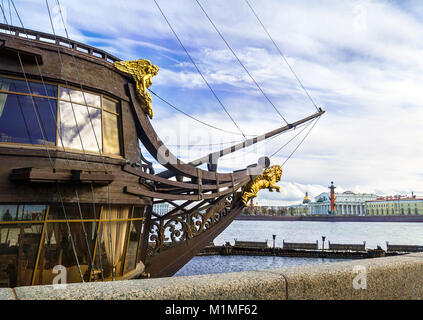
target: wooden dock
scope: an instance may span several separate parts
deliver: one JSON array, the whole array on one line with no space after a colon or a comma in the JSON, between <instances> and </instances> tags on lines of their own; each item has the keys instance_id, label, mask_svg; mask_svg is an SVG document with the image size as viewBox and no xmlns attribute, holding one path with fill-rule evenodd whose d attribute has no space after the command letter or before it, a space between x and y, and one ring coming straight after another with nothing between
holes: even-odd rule
<instances>
[{"instance_id":1,"label":"wooden dock","mask_svg":"<svg viewBox=\"0 0 423 320\"><path fill-rule=\"evenodd\" d=\"M323 249L318 249L318 242L314 243L297 243L283 242L283 248L277 247L274 248L267 246L267 242L262 242L236 241L234 246L228 242L224 245L218 246L211 244L203 249L197 256L216 255L233 255L256 256L274 256L287 257L310 258L353 259L364 259L400 255L412 252L420 251L421 246L389 246L387 251L380 248L376 249L366 249L364 244L341 244L329 243L329 248Z\"/></svg>"}]
</instances>

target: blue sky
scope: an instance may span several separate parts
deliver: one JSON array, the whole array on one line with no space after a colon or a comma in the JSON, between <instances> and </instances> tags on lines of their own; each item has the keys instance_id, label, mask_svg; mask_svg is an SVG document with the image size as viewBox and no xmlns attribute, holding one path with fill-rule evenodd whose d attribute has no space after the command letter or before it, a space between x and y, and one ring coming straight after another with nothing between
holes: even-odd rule
<instances>
[{"instance_id":1,"label":"blue sky","mask_svg":"<svg viewBox=\"0 0 423 320\"><path fill-rule=\"evenodd\" d=\"M423 170L421 166L423 151L421 147L423 109L421 88L423 77L423 5L421 1L338 1L249 0L317 104L327 111L284 169L281 194L262 192L258 203L294 203L300 201L307 190L312 197L325 191L332 180L343 190L383 194L409 194L413 191L423 197ZM153 0L134 1L61 0L68 30L72 38L103 49L125 60L144 58L161 67L150 88L188 113L218 127L237 132L236 128L199 76L158 10ZM283 125L283 121L254 85L227 48L194 0L157 0L184 44L230 113L245 133L260 134ZM314 108L243 0L199 0L237 54L278 109L290 122L313 113ZM219 147L213 145L243 139L238 135L227 134L202 126L155 99L153 125L167 145L184 159L193 159ZM224 158L219 164L222 170L238 169L256 161L259 156L271 154L293 136L295 132L274 139L270 142ZM52 33L44 0L14 0L25 27ZM303 136L302 134L271 160L273 164L282 164ZM50 0L56 30L63 36L64 32L54 1ZM190 144L200 145L195 148L175 147ZM13 24L18 24L16 16L12 15Z\"/></svg>"}]
</instances>

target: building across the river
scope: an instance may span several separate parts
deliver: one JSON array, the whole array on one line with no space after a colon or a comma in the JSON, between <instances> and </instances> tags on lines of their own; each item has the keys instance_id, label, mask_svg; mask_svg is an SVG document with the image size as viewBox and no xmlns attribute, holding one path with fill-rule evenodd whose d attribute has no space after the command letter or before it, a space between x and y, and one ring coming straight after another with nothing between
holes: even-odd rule
<instances>
[{"instance_id":1,"label":"building across the river","mask_svg":"<svg viewBox=\"0 0 423 320\"><path fill-rule=\"evenodd\" d=\"M312 202L307 192L301 204L286 206L260 206L256 204L253 208L244 208L243 215L275 216L301 216L334 215L378 216L397 215L423 215L423 198L419 198L413 194L410 196L403 196L397 195L384 197L369 193L355 193L351 191L347 191L340 193L334 193L335 210L331 210L331 192L324 192L315 197Z\"/></svg>"},{"instance_id":2,"label":"building across the river","mask_svg":"<svg viewBox=\"0 0 423 320\"><path fill-rule=\"evenodd\" d=\"M330 215L330 192L324 192L315 197L313 203L310 199L307 192L301 204L286 206L258 206L245 212L247 214L272 216L271 215L305 216L324 215ZM335 193L335 201L336 209L334 213L337 215L367 215L366 202L375 200L379 197L375 194L355 193L349 191L341 193Z\"/></svg>"},{"instance_id":3,"label":"building across the river","mask_svg":"<svg viewBox=\"0 0 423 320\"><path fill-rule=\"evenodd\" d=\"M242 214L244 215L263 216L282 216L289 215L289 207L285 206L268 206L266 205L264 206L256 204L252 207L246 207L242 210Z\"/></svg>"},{"instance_id":4,"label":"building across the river","mask_svg":"<svg viewBox=\"0 0 423 320\"><path fill-rule=\"evenodd\" d=\"M154 204L152 209L154 213L160 216L162 216L168 213L173 207L172 207L167 203L161 203L157 204Z\"/></svg>"},{"instance_id":5,"label":"building across the river","mask_svg":"<svg viewBox=\"0 0 423 320\"><path fill-rule=\"evenodd\" d=\"M314 198L315 202L306 201L307 193L302 204L294 205L288 207L287 211L289 215L300 216L328 215L332 214L339 215L344 215L373 216L377 215L381 216L394 215L423 215L423 198L419 198L412 194L412 196L402 196L398 195L381 197L374 194L360 193L356 193L349 191L341 193L335 193L335 211L331 213L330 206L330 192L322 193Z\"/></svg>"},{"instance_id":6,"label":"building across the river","mask_svg":"<svg viewBox=\"0 0 423 320\"><path fill-rule=\"evenodd\" d=\"M411 197L407 196L398 196L400 195L393 196L379 197L375 200L366 202L366 207L367 215L385 215L423 215L423 198L417 198L413 193Z\"/></svg>"},{"instance_id":7,"label":"building across the river","mask_svg":"<svg viewBox=\"0 0 423 320\"><path fill-rule=\"evenodd\" d=\"M366 202L375 200L379 197L375 194L359 193L355 193L351 191L346 191L342 193L335 193L335 214L340 215L360 215L358 216L366 215ZM308 203L308 215L321 215L330 214L330 192L325 192L315 197L315 202Z\"/></svg>"},{"instance_id":8,"label":"building across the river","mask_svg":"<svg viewBox=\"0 0 423 320\"><path fill-rule=\"evenodd\" d=\"M366 201L377 200L377 195L373 194L355 193L348 191L342 193L335 193L335 203L336 207L335 212L336 215L366 215ZM288 210L290 214L295 216L318 215L327 215L331 214L330 199L330 192L324 192L315 197L313 202L310 201L307 193L302 204L294 205L290 206Z\"/></svg>"}]
</instances>

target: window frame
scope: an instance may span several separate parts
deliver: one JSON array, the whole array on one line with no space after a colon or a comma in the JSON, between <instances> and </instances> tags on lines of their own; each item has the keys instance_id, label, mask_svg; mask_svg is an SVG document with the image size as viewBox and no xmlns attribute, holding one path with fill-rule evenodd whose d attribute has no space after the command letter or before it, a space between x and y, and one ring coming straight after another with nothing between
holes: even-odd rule
<instances>
[{"instance_id":1,"label":"window frame","mask_svg":"<svg viewBox=\"0 0 423 320\"><path fill-rule=\"evenodd\" d=\"M34 79L28 79L28 82L41 83L48 85L53 85L57 87L57 96L55 97L50 96L5 90L0 90L0 93L11 94L19 96L28 96L38 98L55 100L56 106L56 138L55 145L32 144L26 143L4 142L0 141L0 145L5 145L12 146L16 145L24 147L30 147L34 148L41 147L61 151L68 151L74 153L83 153L83 149L65 147L61 146L59 135L60 121L60 101L76 104L82 106L87 106L101 111L101 142L102 146L101 155L113 158L124 159L123 129L122 120L122 106L121 101L103 93L98 93L94 91L83 89L70 85L67 86L58 82L46 81L42 81ZM104 152L104 117L103 115L104 111L117 117L118 137L119 154L109 153ZM100 107L93 106L89 104L85 105L85 104L72 101L69 99L61 99L60 94L61 88L66 88L89 94L93 94L100 97ZM104 109L103 99L107 99L117 104L118 113ZM15 80L25 81L25 79L15 76L0 74L0 78ZM98 151L91 151L85 150L85 154L101 156Z\"/></svg>"}]
</instances>

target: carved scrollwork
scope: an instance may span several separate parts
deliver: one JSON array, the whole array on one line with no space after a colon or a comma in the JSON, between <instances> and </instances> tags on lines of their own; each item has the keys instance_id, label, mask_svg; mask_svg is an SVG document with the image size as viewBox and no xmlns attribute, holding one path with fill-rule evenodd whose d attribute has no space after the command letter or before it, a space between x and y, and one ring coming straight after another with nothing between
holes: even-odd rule
<instances>
[{"instance_id":1,"label":"carved scrollwork","mask_svg":"<svg viewBox=\"0 0 423 320\"><path fill-rule=\"evenodd\" d=\"M220 200L205 210L197 210L187 213L182 213L165 220L161 219L152 222L150 229L148 254L151 255L175 244L194 238L214 226L227 216L231 207L232 196Z\"/></svg>"},{"instance_id":2,"label":"carved scrollwork","mask_svg":"<svg viewBox=\"0 0 423 320\"><path fill-rule=\"evenodd\" d=\"M160 220L157 222L151 222L151 224L149 234L149 244L147 252L148 256L158 251L162 245L163 243L164 235L162 225L162 221Z\"/></svg>"},{"instance_id":3,"label":"carved scrollwork","mask_svg":"<svg viewBox=\"0 0 423 320\"><path fill-rule=\"evenodd\" d=\"M188 226L184 218L179 216L169 220L164 224L163 231L165 237L164 239L167 243L170 239L172 244L173 243L174 243L186 240L189 235L188 228ZM170 235L167 238L166 235Z\"/></svg>"}]
</instances>

